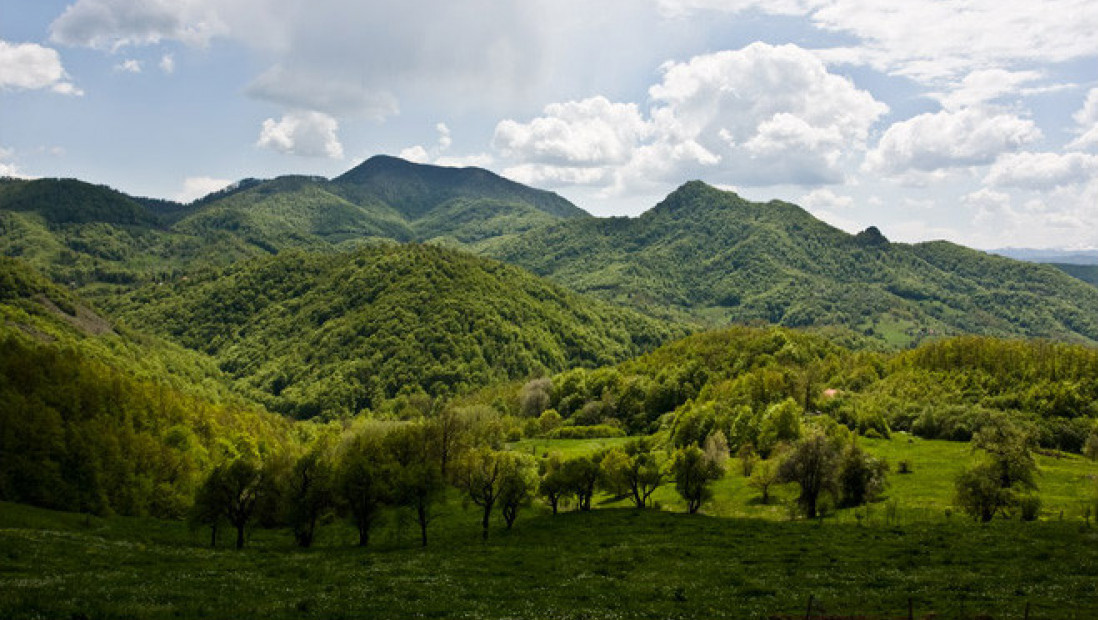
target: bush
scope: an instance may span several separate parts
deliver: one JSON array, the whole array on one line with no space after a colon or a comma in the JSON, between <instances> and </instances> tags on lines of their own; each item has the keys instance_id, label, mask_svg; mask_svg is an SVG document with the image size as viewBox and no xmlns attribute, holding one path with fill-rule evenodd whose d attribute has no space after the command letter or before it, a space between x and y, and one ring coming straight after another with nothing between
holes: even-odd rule
<instances>
[{"instance_id":1,"label":"bush","mask_svg":"<svg viewBox=\"0 0 1098 620\"><path fill-rule=\"evenodd\" d=\"M897 462L897 473L902 474L909 474L913 473L913 467L909 459L903 459Z\"/></svg>"},{"instance_id":2,"label":"bush","mask_svg":"<svg viewBox=\"0 0 1098 620\"><path fill-rule=\"evenodd\" d=\"M1039 496L1035 494L1022 495L1018 500L1018 504L1020 511L1020 516L1023 521L1035 521L1039 514L1041 507L1041 501Z\"/></svg>"},{"instance_id":3,"label":"bush","mask_svg":"<svg viewBox=\"0 0 1098 620\"><path fill-rule=\"evenodd\" d=\"M626 437L626 434L623 429L607 425L594 425L592 426L567 426L556 428L548 434L549 438L558 439L584 439Z\"/></svg>"}]
</instances>

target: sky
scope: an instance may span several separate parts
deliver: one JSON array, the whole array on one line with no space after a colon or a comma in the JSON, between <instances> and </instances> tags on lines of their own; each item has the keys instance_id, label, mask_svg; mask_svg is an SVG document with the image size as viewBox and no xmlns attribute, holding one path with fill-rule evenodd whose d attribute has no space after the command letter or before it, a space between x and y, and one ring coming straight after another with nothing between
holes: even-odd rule
<instances>
[{"instance_id":1,"label":"sky","mask_svg":"<svg viewBox=\"0 0 1098 620\"><path fill-rule=\"evenodd\" d=\"M556 191L595 215L639 215L687 180L699 179L754 200L782 199L796 204L851 233L874 224L893 241L946 239L974 247L1098 249L1098 1L1081 0L360 0L0 0L0 176L81 178L133 194L189 201L243 178L298 174L334 176L379 153L437 165L484 167L522 183Z\"/></svg>"}]
</instances>

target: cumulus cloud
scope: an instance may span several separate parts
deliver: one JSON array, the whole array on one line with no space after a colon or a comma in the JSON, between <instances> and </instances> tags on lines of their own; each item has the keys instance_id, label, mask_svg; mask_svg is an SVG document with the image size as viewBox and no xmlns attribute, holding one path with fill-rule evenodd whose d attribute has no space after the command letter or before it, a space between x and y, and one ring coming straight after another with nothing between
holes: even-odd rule
<instances>
[{"instance_id":1,"label":"cumulus cloud","mask_svg":"<svg viewBox=\"0 0 1098 620\"><path fill-rule=\"evenodd\" d=\"M653 183L701 175L711 182L753 185L834 183L842 180L841 161L846 153L864 149L870 127L889 109L846 78L829 72L815 55L794 45L774 46L757 42L744 48L697 56L685 62L664 64L660 81L649 88L650 108L646 115L634 103L616 103L601 97L548 105L541 116L524 122L509 119L498 123L492 145L513 164L504 172L516 180L554 185L581 184L601 186L618 193Z\"/></svg>"},{"instance_id":2,"label":"cumulus cloud","mask_svg":"<svg viewBox=\"0 0 1098 620\"><path fill-rule=\"evenodd\" d=\"M1068 153L1064 154L1047 152L1039 153L1023 152L1001 156L992 166L985 180L988 184L1001 187L1012 187L1039 190L1084 183L1098 178L1098 156L1082 153Z\"/></svg>"},{"instance_id":3,"label":"cumulus cloud","mask_svg":"<svg viewBox=\"0 0 1098 620\"><path fill-rule=\"evenodd\" d=\"M130 0L78 0L64 11L50 26L50 40L64 45L89 47L106 50L117 50L123 47L155 44L165 40L176 40L189 45L204 46L215 36L228 33L228 28L218 14L217 3L212 0L148 0L137 2Z\"/></svg>"},{"instance_id":4,"label":"cumulus cloud","mask_svg":"<svg viewBox=\"0 0 1098 620\"><path fill-rule=\"evenodd\" d=\"M0 178L5 177L26 178L13 160L14 154L13 150L0 147Z\"/></svg>"},{"instance_id":5,"label":"cumulus cloud","mask_svg":"<svg viewBox=\"0 0 1098 620\"><path fill-rule=\"evenodd\" d=\"M142 71L141 63L137 60L133 59L127 59L122 62L115 65L114 69L119 72L138 73Z\"/></svg>"},{"instance_id":6,"label":"cumulus cloud","mask_svg":"<svg viewBox=\"0 0 1098 620\"><path fill-rule=\"evenodd\" d=\"M684 15L703 10L714 10L735 13L753 11L777 15L805 16L820 30L851 35L861 41L859 46L829 51L829 56L835 61L859 63L926 82L954 79L976 70L1068 61L1098 55L1098 39L1092 35L1098 28L1098 4L1088 0L1045 0L1038 2L1023 0L895 0L888 2L868 2L862 0L657 0L665 14Z\"/></svg>"},{"instance_id":7,"label":"cumulus cloud","mask_svg":"<svg viewBox=\"0 0 1098 620\"><path fill-rule=\"evenodd\" d=\"M544 116L536 118L525 124L506 119L497 125L492 143L504 156L547 164L570 166L602 166L626 163L639 143L651 133L650 123L643 118L636 104L613 103L604 97L600 96L578 101L550 104L543 109Z\"/></svg>"},{"instance_id":8,"label":"cumulus cloud","mask_svg":"<svg viewBox=\"0 0 1098 620\"><path fill-rule=\"evenodd\" d=\"M437 140L435 145L429 148L422 145L415 145L404 149L399 152L399 156L403 159L417 163L451 167L487 167L493 163L494 159L490 154L478 153L454 156L445 154L453 144L451 130L445 123L439 122L434 126L437 133Z\"/></svg>"},{"instance_id":9,"label":"cumulus cloud","mask_svg":"<svg viewBox=\"0 0 1098 620\"><path fill-rule=\"evenodd\" d=\"M414 146L405 148L400 151L398 155L399 157L408 161L421 164L430 162L430 156L424 147L420 145L416 145Z\"/></svg>"},{"instance_id":10,"label":"cumulus cloud","mask_svg":"<svg viewBox=\"0 0 1098 620\"><path fill-rule=\"evenodd\" d=\"M932 172L951 168L991 164L1001 153L1015 150L1040 138L1041 133L1032 120L1020 118L1014 114L982 108L967 108L962 110L922 114L894 124L887 129L876 147L867 154L863 169L870 172L898 175L911 171Z\"/></svg>"},{"instance_id":11,"label":"cumulus cloud","mask_svg":"<svg viewBox=\"0 0 1098 620\"><path fill-rule=\"evenodd\" d=\"M166 74L172 74L175 70L175 62L173 54L168 53L162 56L158 65L162 72Z\"/></svg>"},{"instance_id":12,"label":"cumulus cloud","mask_svg":"<svg viewBox=\"0 0 1098 620\"><path fill-rule=\"evenodd\" d=\"M1067 146L1071 149L1085 149L1098 147L1098 88L1093 88L1088 93L1083 107L1072 116L1078 126L1079 136Z\"/></svg>"},{"instance_id":13,"label":"cumulus cloud","mask_svg":"<svg viewBox=\"0 0 1098 620\"><path fill-rule=\"evenodd\" d=\"M802 196L799 200L799 204L804 207L810 209L833 209L837 208L842 209L851 207L854 202L850 196L838 195L826 188L818 188Z\"/></svg>"},{"instance_id":14,"label":"cumulus cloud","mask_svg":"<svg viewBox=\"0 0 1098 620\"><path fill-rule=\"evenodd\" d=\"M60 94L80 96L84 93L68 81L68 76L62 65L59 53L53 49L32 43L12 44L0 39L0 90L34 90L47 89Z\"/></svg>"},{"instance_id":15,"label":"cumulus cloud","mask_svg":"<svg viewBox=\"0 0 1098 620\"><path fill-rule=\"evenodd\" d=\"M263 122L258 141L257 146L288 154L310 157L324 157L338 159L343 158L343 148L338 138L338 122L332 117L324 113L313 111L295 111L283 115L278 121L272 118L267 119Z\"/></svg>"},{"instance_id":16,"label":"cumulus cloud","mask_svg":"<svg viewBox=\"0 0 1098 620\"><path fill-rule=\"evenodd\" d=\"M944 93L931 94L932 97L939 100L946 110L957 110L994 101L1005 96L1016 94L1022 91L1021 85L1033 83L1043 78L1043 74L1036 71L1010 71L1002 69L987 69L970 72L962 79L949 84L950 90Z\"/></svg>"},{"instance_id":17,"label":"cumulus cloud","mask_svg":"<svg viewBox=\"0 0 1098 620\"><path fill-rule=\"evenodd\" d=\"M202 176L200 177L188 177L184 181L182 190L175 195L174 198L177 202L188 203L225 188L232 184L230 180Z\"/></svg>"}]
</instances>

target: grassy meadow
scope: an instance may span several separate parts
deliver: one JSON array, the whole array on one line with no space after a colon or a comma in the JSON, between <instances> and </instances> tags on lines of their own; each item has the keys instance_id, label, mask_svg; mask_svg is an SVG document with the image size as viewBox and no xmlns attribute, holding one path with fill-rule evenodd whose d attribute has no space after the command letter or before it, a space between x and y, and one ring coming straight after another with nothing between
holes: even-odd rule
<instances>
[{"instance_id":1,"label":"grassy meadow","mask_svg":"<svg viewBox=\"0 0 1098 620\"><path fill-rule=\"evenodd\" d=\"M540 505L526 509L510 532L496 519L488 542L478 540L478 510L453 491L432 522L430 546L421 549L412 516L398 511L387 515L368 549L354 547L355 533L341 520L325 524L313 549L296 548L287 530L252 529L246 550L231 550L231 533L223 532L218 549L208 548L209 530L191 530L181 522L134 517L95 517L0 503L0 618L453 617L538 618L742 617L803 616L811 596L814 614L906 617L909 598L916 616L1022 618L1028 603L1033 618L1098 616L1098 530L1082 518L1084 499L1093 497L1095 464L1078 457L1040 457L1040 486L1045 508L1038 522L997 520L981 527L958 513L947 516L953 475L970 459L967 444L920 440L897 434L892 440L864 440L867 448L893 462L909 459L913 474L891 474L887 496L859 518L849 509L818 521L791 520L786 505L793 489L780 489L770 505L760 505L733 460L702 515L685 515L671 485L657 492L662 510L635 511L616 498L602 496L592 512L551 515ZM621 440L559 440L511 446L517 450L550 450L576 454L613 445Z\"/></svg>"}]
</instances>

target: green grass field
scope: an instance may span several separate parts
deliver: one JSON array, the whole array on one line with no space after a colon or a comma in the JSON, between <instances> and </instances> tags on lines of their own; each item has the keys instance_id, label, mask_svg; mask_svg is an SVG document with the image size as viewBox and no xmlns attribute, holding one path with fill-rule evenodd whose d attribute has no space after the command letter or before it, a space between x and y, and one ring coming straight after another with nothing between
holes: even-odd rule
<instances>
[{"instance_id":1,"label":"green grass field","mask_svg":"<svg viewBox=\"0 0 1098 620\"><path fill-rule=\"evenodd\" d=\"M1077 457L1040 458L1042 494L1046 507L1039 522L997 521L981 527L957 512L947 518L953 475L971 458L967 445L909 439L901 434L891 440L865 441L866 448L891 460L910 459L915 473L892 476L888 495L859 520L847 509L821 521L791 520L785 504L759 505L733 462L704 515L684 515L671 487L660 489L661 510L635 511L606 496L593 512L550 515L540 506L525 510L511 532L495 520L489 541L480 542L477 507L465 505L455 490L432 523L430 547L418 547L418 532L408 513L389 514L366 549L356 548L352 528L338 520L323 527L314 549L294 548L288 531L254 529L245 551L230 550L231 534L224 533L219 548L207 548L208 530L191 531L182 523L143 518L101 518L0 503L0 618L461 617L492 618L803 617L811 596L816 614L906 617L909 598L916 616L1022 618L1028 603L1031 618L1098 618L1098 528L1083 521L1080 508L1093 491L1095 464ZM572 454L604 447L607 440L554 441L546 448ZM791 499L793 489L782 489L777 496Z\"/></svg>"}]
</instances>

